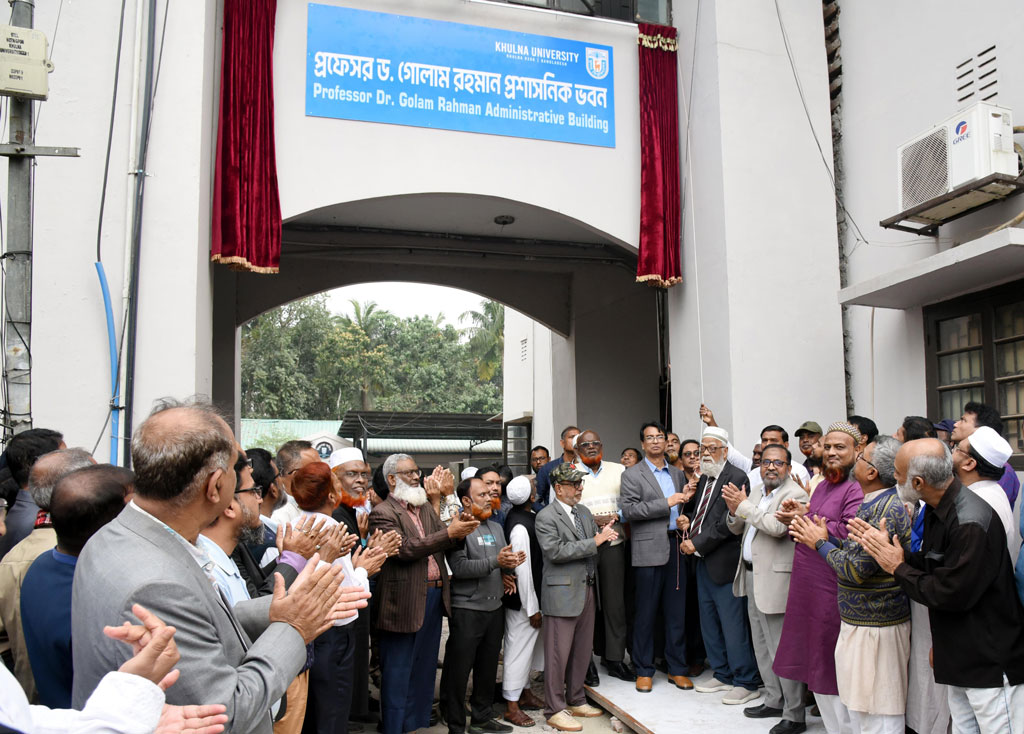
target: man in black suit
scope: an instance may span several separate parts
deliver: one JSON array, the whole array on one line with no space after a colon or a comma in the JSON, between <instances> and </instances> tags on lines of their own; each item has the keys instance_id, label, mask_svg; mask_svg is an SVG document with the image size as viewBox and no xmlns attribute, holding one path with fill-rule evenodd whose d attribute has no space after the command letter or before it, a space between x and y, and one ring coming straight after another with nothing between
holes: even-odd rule
<instances>
[{"instance_id":1,"label":"man in black suit","mask_svg":"<svg viewBox=\"0 0 1024 734\"><path fill-rule=\"evenodd\" d=\"M725 692L722 702L726 704L743 704L758 697L760 680L750 638L745 598L734 597L731 586L740 556L742 537L732 533L726 523L729 511L722 494L722 488L728 484L745 493L749 493L749 480L743 472L727 463L728 432L721 428L708 426L703 433L700 450L702 476L697 488L695 500L688 506L682 523L687 538L680 542L680 551L697 557L697 578L702 633L708 657L715 676L709 681L695 686L697 692Z\"/></svg>"}]
</instances>

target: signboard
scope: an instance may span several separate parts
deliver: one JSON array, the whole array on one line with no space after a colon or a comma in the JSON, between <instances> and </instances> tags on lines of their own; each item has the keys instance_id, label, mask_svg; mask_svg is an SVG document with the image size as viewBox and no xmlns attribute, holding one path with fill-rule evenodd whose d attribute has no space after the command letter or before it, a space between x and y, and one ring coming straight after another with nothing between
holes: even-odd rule
<instances>
[{"instance_id":1,"label":"signboard","mask_svg":"<svg viewBox=\"0 0 1024 734\"><path fill-rule=\"evenodd\" d=\"M306 85L306 115L491 134L610 147L615 147L613 49L609 46L490 28L317 4L308 5Z\"/></svg>"}]
</instances>

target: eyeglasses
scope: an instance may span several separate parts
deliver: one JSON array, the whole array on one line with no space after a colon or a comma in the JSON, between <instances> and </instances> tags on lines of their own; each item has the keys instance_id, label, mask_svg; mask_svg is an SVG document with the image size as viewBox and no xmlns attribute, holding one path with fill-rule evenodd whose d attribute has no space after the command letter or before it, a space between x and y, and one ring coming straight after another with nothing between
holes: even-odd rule
<instances>
[{"instance_id":1,"label":"eyeglasses","mask_svg":"<svg viewBox=\"0 0 1024 734\"><path fill-rule=\"evenodd\" d=\"M350 479L354 479L358 478L369 479L371 475L367 472L345 471L340 473L340 476Z\"/></svg>"},{"instance_id":2,"label":"eyeglasses","mask_svg":"<svg viewBox=\"0 0 1024 734\"><path fill-rule=\"evenodd\" d=\"M856 460L861 460L873 468L877 471L877 467L871 462L867 460L864 456L863 451L857 455Z\"/></svg>"},{"instance_id":3,"label":"eyeglasses","mask_svg":"<svg viewBox=\"0 0 1024 734\"><path fill-rule=\"evenodd\" d=\"M709 454L716 453L726 447L721 446L717 446L701 445L699 451L701 455L705 453Z\"/></svg>"},{"instance_id":4,"label":"eyeglasses","mask_svg":"<svg viewBox=\"0 0 1024 734\"><path fill-rule=\"evenodd\" d=\"M404 477L418 477L422 476L422 472L419 468L415 469L400 471L395 471L394 474L396 475L400 475Z\"/></svg>"},{"instance_id":5,"label":"eyeglasses","mask_svg":"<svg viewBox=\"0 0 1024 734\"><path fill-rule=\"evenodd\" d=\"M257 497L262 497L262 488L259 486L256 486L249 488L235 491L234 494L237 495L248 493L252 493Z\"/></svg>"},{"instance_id":6,"label":"eyeglasses","mask_svg":"<svg viewBox=\"0 0 1024 734\"><path fill-rule=\"evenodd\" d=\"M658 434L656 435L652 435L644 436L643 439L644 442L653 442L662 441L666 440L666 436L662 434Z\"/></svg>"},{"instance_id":7,"label":"eyeglasses","mask_svg":"<svg viewBox=\"0 0 1024 734\"><path fill-rule=\"evenodd\" d=\"M787 461L779 459L774 460L768 459L762 459L761 464L763 467L780 469L790 464Z\"/></svg>"},{"instance_id":8,"label":"eyeglasses","mask_svg":"<svg viewBox=\"0 0 1024 734\"><path fill-rule=\"evenodd\" d=\"M599 441L591 441L587 442L582 442L577 444L577 449L601 448L603 445L603 443Z\"/></svg>"},{"instance_id":9,"label":"eyeglasses","mask_svg":"<svg viewBox=\"0 0 1024 734\"><path fill-rule=\"evenodd\" d=\"M252 468L253 462L251 458L241 455L236 461L234 467L234 471L239 472L243 471L247 467Z\"/></svg>"},{"instance_id":10,"label":"eyeglasses","mask_svg":"<svg viewBox=\"0 0 1024 734\"><path fill-rule=\"evenodd\" d=\"M685 451L681 453L681 456L685 458L694 458L700 455L699 449L694 451Z\"/></svg>"}]
</instances>

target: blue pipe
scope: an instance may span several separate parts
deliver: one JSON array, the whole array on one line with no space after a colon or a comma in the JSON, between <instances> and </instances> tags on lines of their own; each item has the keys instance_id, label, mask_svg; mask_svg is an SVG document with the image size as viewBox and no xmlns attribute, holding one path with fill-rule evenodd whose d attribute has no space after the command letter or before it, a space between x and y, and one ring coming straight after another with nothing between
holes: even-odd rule
<instances>
[{"instance_id":1,"label":"blue pipe","mask_svg":"<svg viewBox=\"0 0 1024 734\"><path fill-rule=\"evenodd\" d=\"M117 346L114 323L114 318L108 284L102 262L96 262L95 265L98 276L103 297L107 327L110 359L111 387L112 397L110 407L111 413L110 463L114 465L118 464L118 438L120 413L119 398L119 376Z\"/></svg>"}]
</instances>

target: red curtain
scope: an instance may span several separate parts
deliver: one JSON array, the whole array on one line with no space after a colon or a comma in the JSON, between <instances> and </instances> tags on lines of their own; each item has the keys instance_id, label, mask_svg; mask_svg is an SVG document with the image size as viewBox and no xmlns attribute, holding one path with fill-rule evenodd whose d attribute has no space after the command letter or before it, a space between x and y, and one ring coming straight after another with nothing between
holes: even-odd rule
<instances>
[{"instance_id":1,"label":"red curtain","mask_svg":"<svg viewBox=\"0 0 1024 734\"><path fill-rule=\"evenodd\" d=\"M640 23L638 37L641 152L641 219L637 281L665 288L681 282L680 257L680 179L677 80L677 32L675 28Z\"/></svg>"},{"instance_id":2,"label":"red curtain","mask_svg":"<svg viewBox=\"0 0 1024 734\"><path fill-rule=\"evenodd\" d=\"M277 273L279 268L282 224L277 180L274 132L273 55L277 0L224 0L224 27L221 86L212 218L211 259L238 269L261 273Z\"/></svg>"}]
</instances>

